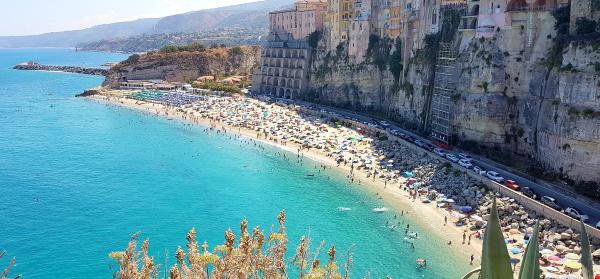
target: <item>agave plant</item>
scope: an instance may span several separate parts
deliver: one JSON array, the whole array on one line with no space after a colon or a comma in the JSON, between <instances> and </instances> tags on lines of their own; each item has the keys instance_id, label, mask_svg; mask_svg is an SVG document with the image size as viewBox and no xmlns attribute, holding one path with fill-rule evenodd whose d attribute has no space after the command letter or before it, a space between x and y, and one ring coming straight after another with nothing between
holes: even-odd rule
<instances>
[{"instance_id":1,"label":"agave plant","mask_svg":"<svg viewBox=\"0 0 600 279\"><path fill-rule=\"evenodd\" d=\"M478 273L480 279L513 279L513 274L510 265L510 258L507 251L499 222L496 201L494 200L484 237L482 257L482 266L465 275L463 279L470 278ZM535 279L540 278L541 272L539 260L539 221L537 221L532 235L528 244L523 258L518 279ZM585 279L594 279L593 270L593 265L589 240L583 221L581 221L581 258L583 277Z\"/></svg>"}]
</instances>

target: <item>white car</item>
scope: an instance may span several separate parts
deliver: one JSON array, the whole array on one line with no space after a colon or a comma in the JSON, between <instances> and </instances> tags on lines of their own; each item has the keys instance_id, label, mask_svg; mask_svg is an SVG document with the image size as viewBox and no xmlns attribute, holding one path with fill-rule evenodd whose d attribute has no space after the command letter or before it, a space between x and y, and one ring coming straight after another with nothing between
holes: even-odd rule
<instances>
[{"instance_id":1,"label":"white car","mask_svg":"<svg viewBox=\"0 0 600 279\"><path fill-rule=\"evenodd\" d=\"M434 151L434 153L442 157L445 157L446 154L443 149L437 148L435 148Z\"/></svg>"},{"instance_id":2,"label":"white car","mask_svg":"<svg viewBox=\"0 0 600 279\"><path fill-rule=\"evenodd\" d=\"M446 158L451 161L455 163L459 161L459 158L452 154L446 154Z\"/></svg>"},{"instance_id":3,"label":"white car","mask_svg":"<svg viewBox=\"0 0 600 279\"><path fill-rule=\"evenodd\" d=\"M494 171L488 171L487 173L487 177L492 180L499 183L503 183L505 179L498 173Z\"/></svg>"},{"instance_id":4,"label":"white car","mask_svg":"<svg viewBox=\"0 0 600 279\"><path fill-rule=\"evenodd\" d=\"M480 175L485 176L487 175L487 171L484 169L478 166L474 166L473 169L474 172Z\"/></svg>"},{"instance_id":5,"label":"white car","mask_svg":"<svg viewBox=\"0 0 600 279\"><path fill-rule=\"evenodd\" d=\"M425 146L425 143L424 142L420 140L417 140L413 143L418 146L421 147Z\"/></svg>"},{"instance_id":6,"label":"white car","mask_svg":"<svg viewBox=\"0 0 600 279\"><path fill-rule=\"evenodd\" d=\"M582 211L578 209L572 207L568 207L565 211L566 214L575 219L580 220L580 219L584 222L588 222L589 220L589 216L587 215Z\"/></svg>"},{"instance_id":7,"label":"white car","mask_svg":"<svg viewBox=\"0 0 600 279\"><path fill-rule=\"evenodd\" d=\"M598 229L600 229L600 220L596 225L595 227Z\"/></svg>"},{"instance_id":8,"label":"white car","mask_svg":"<svg viewBox=\"0 0 600 279\"><path fill-rule=\"evenodd\" d=\"M458 164L463 167L467 169L471 168L473 166L470 160L462 159L463 160L459 160Z\"/></svg>"},{"instance_id":9,"label":"white car","mask_svg":"<svg viewBox=\"0 0 600 279\"><path fill-rule=\"evenodd\" d=\"M459 153L458 156L460 159L467 160L471 161L472 159L473 158L469 155L463 153Z\"/></svg>"}]
</instances>

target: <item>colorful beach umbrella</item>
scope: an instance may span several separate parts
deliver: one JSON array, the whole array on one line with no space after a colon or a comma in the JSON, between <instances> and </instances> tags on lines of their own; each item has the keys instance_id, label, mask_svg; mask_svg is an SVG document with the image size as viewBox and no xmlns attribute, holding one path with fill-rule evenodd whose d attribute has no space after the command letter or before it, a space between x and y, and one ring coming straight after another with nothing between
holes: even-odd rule
<instances>
[{"instance_id":1,"label":"colorful beach umbrella","mask_svg":"<svg viewBox=\"0 0 600 279\"><path fill-rule=\"evenodd\" d=\"M576 254L573 253L569 253L565 255L566 260L567 259L574 260L576 261L580 259L580 256Z\"/></svg>"},{"instance_id":2,"label":"colorful beach umbrella","mask_svg":"<svg viewBox=\"0 0 600 279\"><path fill-rule=\"evenodd\" d=\"M572 262L568 262L564 265L568 268L576 270L580 269L582 267L581 263L570 261Z\"/></svg>"}]
</instances>

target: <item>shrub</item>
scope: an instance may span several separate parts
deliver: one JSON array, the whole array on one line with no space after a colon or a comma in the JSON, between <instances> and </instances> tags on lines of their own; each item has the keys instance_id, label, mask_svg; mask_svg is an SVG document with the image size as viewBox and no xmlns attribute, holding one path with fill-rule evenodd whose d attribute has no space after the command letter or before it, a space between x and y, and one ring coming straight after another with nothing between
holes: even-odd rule
<instances>
[{"instance_id":1,"label":"shrub","mask_svg":"<svg viewBox=\"0 0 600 279\"><path fill-rule=\"evenodd\" d=\"M192 52L197 51L203 51L206 49L205 46L199 43L191 43L193 44L185 45L186 46L168 45L163 47L158 51L161 53L170 53L188 51Z\"/></svg>"},{"instance_id":2,"label":"shrub","mask_svg":"<svg viewBox=\"0 0 600 279\"><path fill-rule=\"evenodd\" d=\"M238 46L237 46L235 47L234 47L230 49L230 53L234 55L243 55L244 53L242 48Z\"/></svg>"},{"instance_id":3,"label":"shrub","mask_svg":"<svg viewBox=\"0 0 600 279\"><path fill-rule=\"evenodd\" d=\"M193 87L197 88L210 90L215 91L222 91L228 93L235 94L239 94L241 93L241 89L236 85L232 84L220 83L212 81L211 82L197 83L199 82L193 83Z\"/></svg>"},{"instance_id":4,"label":"shrub","mask_svg":"<svg viewBox=\"0 0 600 279\"><path fill-rule=\"evenodd\" d=\"M128 64L133 64L138 62L140 58L140 55L138 54L132 54L134 55L130 55L124 62L123 60L123 63Z\"/></svg>"},{"instance_id":5,"label":"shrub","mask_svg":"<svg viewBox=\"0 0 600 279\"><path fill-rule=\"evenodd\" d=\"M299 278L348 278L352 260L352 253L348 252L342 275L336 262L336 249L334 245L327 251L328 262L321 265L319 259L319 255L322 244L313 253L310 249L311 241L309 237L301 237L295 252L291 258L285 258L288 250L288 237L285 226L286 214L282 211L278 216L279 230L267 234L257 226L252 231L248 231L248 222L244 218L240 225L240 232L236 247L236 236L230 228L225 233L224 244L214 247L211 252L206 241L201 245L196 239L196 231L193 227L187 234L187 253L179 246L175 254L176 262L163 277L172 279L189 278L288 278L288 270L295 268L298 272ZM137 243L138 234L134 234L131 239L125 251L109 253L109 256L118 261L119 269L114 278L127 279L147 279L158 278L159 266L154 264L154 258L148 255L149 240L145 240L138 252Z\"/></svg>"},{"instance_id":6,"label":"shrub","mask_svg":"<svg viewBox=\"0 0 600 279\"><path fill-rule=\"evenodd\" d=\"M568 34L569 29L570 13L570 7L571 6L567 5L559 8L553 11L552 14L555 19L554 29L557 30L557 34L560 35Z\"/></svg>"},{"instance_id":7,"label":"shrub","mask_svg":"<svg viewBox=\"0 0 600 279\"><path fill-rule=\"evenodd\" d=\"M402 61L402 42L400 38L397 38L395 44L395 49L391 56L390 61L389 59L390 69L396 81L398 81L402 72L403 68Z\"/></svg>"},{"instance_id":8,"label":"shrub","mask_svg":"<svg viewBox=\"0 0 600 279\"><path fill-rule=\"evenodd\" d=\"M317 48L322 35L323 34L319 31L314 31L309 35L307 40L310 47L314 49Z\"/></svg>"},{"instance_id":9,"label":"shrub","mask_svg":"<svg viewBox=\"0 0 600 279\"><path fill-rule=\"evenodd\" d=\"M576 19L576 33L581 35L582 34L588 34L592 33L596 31L597 24L596 21L586 18L581 17Z\"/></svg>"}]
</instances>

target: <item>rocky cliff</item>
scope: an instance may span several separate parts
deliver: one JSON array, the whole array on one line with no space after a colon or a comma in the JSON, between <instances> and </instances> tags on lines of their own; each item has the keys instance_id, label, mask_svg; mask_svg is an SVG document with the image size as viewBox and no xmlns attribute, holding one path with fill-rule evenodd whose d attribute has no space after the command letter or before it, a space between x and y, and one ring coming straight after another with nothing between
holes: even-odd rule
<instances>
[{"instance_id":1,"label":"rocky cliff","mask_svg":"<svg viewBox=\"0 0 600 279\"><path fill-rule=\"evenodd\" d=\"M131 80L148 80L152 79L163 80L171 82L187 82L195 80L200 76L211 75L221 76L234 75L250 75L260 59L260 47L256 46L245 46L236 48L221 48L209 49L201 51L182 51L165 53L159 52L153 52L139 56L135 55L113 67L110 71L104 84L106 86L114 86L118 85L120 81Z\"/></svg>"},{"instance_id":2,"label":"rocky cliff","mask_svg":"<svg viewBox=\"0 0 600 279\"><path fill-rule=\"evenodd\" d=\"M549 12L535 14L532 33L520 25L508 26L496 30L493 37L485 39L458 33L454 42L459 53L455 77L456 89L452 99L452 119L455 144L467 149L492 155L518 168L532 172L542 170L547 175L551 174L570 180L600 182L600 50L597 43L571 40L559 41L554 26L555 20ZM313 101L365 111L404 122L406 126L417 130L427 128L431 66L417 55L410 59L404 84L398 81L386 65L377 64L377 59L367 58L365 62L356 65L341 47L331 53L322 48L315 53L310 80L311 89L303 98Z\"/></svg>"}]
</instances>

